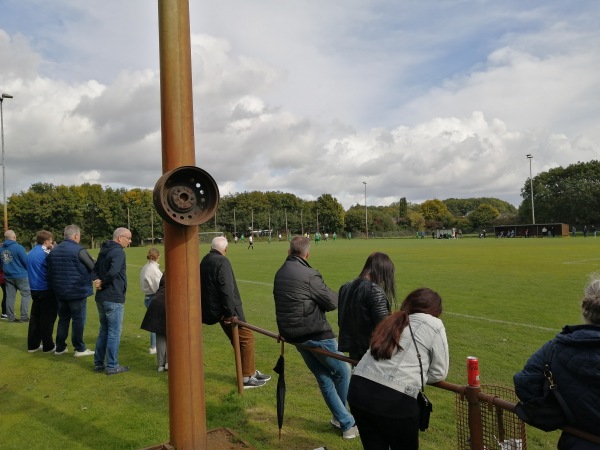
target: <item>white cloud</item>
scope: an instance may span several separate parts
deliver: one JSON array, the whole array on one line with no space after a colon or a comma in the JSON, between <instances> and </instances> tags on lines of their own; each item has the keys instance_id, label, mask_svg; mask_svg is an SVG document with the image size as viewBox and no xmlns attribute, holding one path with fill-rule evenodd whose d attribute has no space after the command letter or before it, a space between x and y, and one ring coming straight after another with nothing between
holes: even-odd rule
<instances>
[{"instance_id":1,"label":"white cloud","mask_svg":"<svg viewBox=\"0 0 600 450\"><path fill-rule=\"evenodd\" d=\"M196 152L196 163L214 176L224 194L248 190L289 191L309 200L330 192L346 206L364 201L364 180L370 204L387 204L402 197L414 202L433 198L493 196L518 204L520 191L530 173L525 154L534 153L534 172L600 157L600 132L597 127L600 111L600 57L599 6L588 0L581 9L563 8L557 0L528 8L520 2L437 2L401 3L389 1L297 2L223 0L218 3L190 5ZM77 2L62 0L59 5L33 7L27 2L12 2L6 12L6 28L0 30L0 91L15 95L4 102L7 186L9 193L27 189L34 181L76 185L83 182L152 188L161 173L160 95L158 53L158 26L155 8L140 0L124 3L108 0L99 8L84 8Z\"/></svg>"}]
</instances>

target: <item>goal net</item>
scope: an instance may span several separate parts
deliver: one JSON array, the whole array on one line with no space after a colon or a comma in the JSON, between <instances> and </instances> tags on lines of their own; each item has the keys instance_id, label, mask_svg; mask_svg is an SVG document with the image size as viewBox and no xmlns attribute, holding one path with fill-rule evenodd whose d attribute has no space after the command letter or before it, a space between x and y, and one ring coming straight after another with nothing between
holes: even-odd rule
<instances>
[{"instance_id":1,"label":"goal net","mask_svg":"<svg viewBox=\"0 0 600 450\"><path fill-rule=\"evenodd\" d=\"M211 243L213 238L218 236L222 236L225 234L222 232L200 232L199 235L199 239L200 243L206 243L210 244Z\"/></svg>"}]
</instances>

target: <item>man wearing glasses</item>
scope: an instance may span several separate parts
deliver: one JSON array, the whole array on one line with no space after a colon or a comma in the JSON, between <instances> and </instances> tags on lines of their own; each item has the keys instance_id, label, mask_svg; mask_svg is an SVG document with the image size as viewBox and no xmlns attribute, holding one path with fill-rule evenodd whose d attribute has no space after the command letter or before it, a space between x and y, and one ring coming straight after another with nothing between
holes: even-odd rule
<instances>
[{"instance_id":1,"label":"man wearing glasses","mask_svg":"<svg viewBox=\"0 0 600 450\"><path fill-rule=\"evenodd\" d=\"M103 243L92 273L96 294L95 298L99 315L100 329L96 344L94 360L95 372L104 372L108 375L118 374L129 371L129 367L118 365L118 355L127 287L126 264L126 257L124 249L130 245L132 236L131 232L126 228L117 228L113 234L113 239Z\"/></svg>"}]
</instances>

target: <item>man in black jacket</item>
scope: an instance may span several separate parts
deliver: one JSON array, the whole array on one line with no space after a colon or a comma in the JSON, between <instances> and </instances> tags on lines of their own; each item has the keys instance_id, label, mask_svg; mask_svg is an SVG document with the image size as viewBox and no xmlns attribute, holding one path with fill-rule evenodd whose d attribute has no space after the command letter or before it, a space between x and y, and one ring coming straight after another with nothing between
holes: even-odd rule
<instances>
[{"instance_id":1,"label":"man in black jacket","mask_svg":"<svg viewBox=\"0 0 600 450\"><path fill-rule=\"evenodd\" d=\"M219 323L233 345L232 329L228 319L234 316L242 321L246 321L243 310L241 298L230 262L226 256L228 245L226 237L218 236L212 240L210 252L202 260L200 266L201 288L202 322L209 325ZM271 377L256 370L254 352L254 337L252 331L243 327L239 327L239 335L244 389L254 388L263 386Z\"/></svg>"},{"instance_id":2,"label":"man in black jacket","mask_svg":"<svg viewBox=\"0 0 600 450\"><path fill-rule=\"evenodd\" d=\"M309 351L305 347L321 348L339 354L334 333L325 316L325 312L336 310L338 302L337 294L327 287L320 273L312 268L307 261L309 256L310 242L306 237L296 236L291 241L287 259L275 275L274 286L274 294L278 331L287 342L301 345L296 347L317 381L324 399L333 416L331 422L334 427L341 428L344 438L349 439L357 437L358 431L353 417L346 408L346 401L350 377L350 368L347 363L325 355Z\"/></svg>"}]
</instances>

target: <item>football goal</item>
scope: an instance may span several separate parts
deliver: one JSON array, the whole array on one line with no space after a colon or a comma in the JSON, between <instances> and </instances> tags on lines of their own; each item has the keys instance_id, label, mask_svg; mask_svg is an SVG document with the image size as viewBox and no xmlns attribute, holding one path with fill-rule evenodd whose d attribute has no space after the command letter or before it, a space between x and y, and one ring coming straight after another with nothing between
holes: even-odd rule
<instances>
[{"instance_id":1,"label":"football goal","mask_svg":"<svg viewBox=\"0 0 600 450\"><path fill-rule=\"evenodd\" d=\"M211 243L213 238L218 236L222 236L225 234L222 232L199 232L199 242L202 243L206 243L210 244Z\"/></svg>"}]
</instances>

